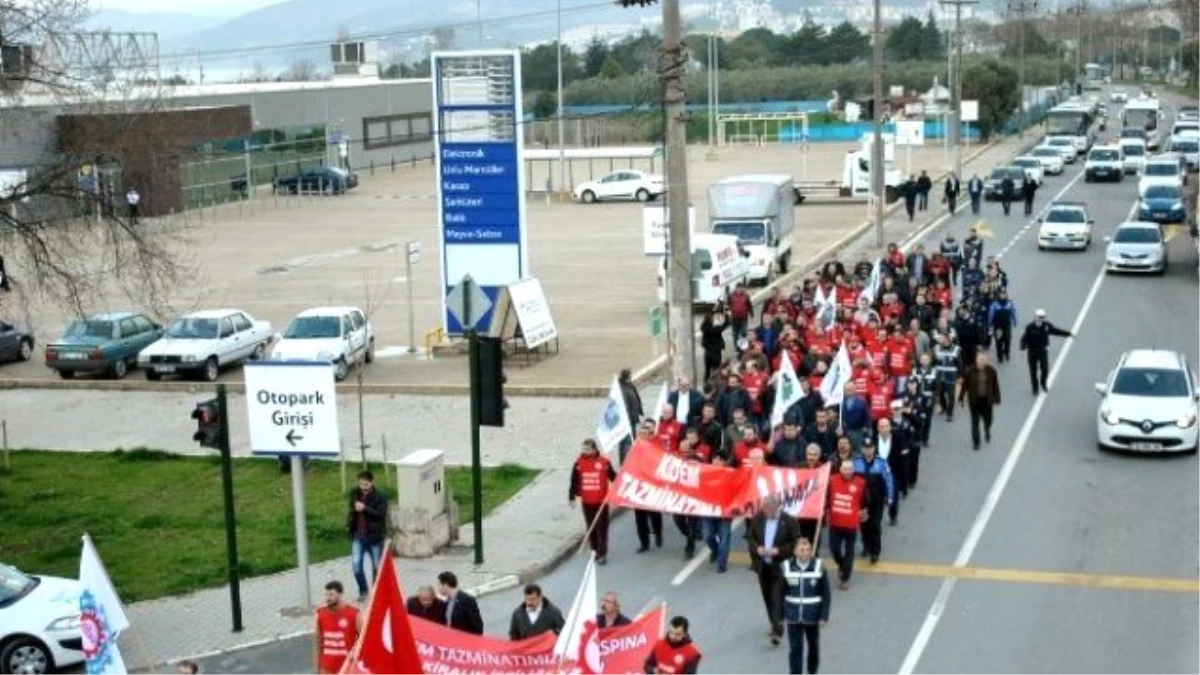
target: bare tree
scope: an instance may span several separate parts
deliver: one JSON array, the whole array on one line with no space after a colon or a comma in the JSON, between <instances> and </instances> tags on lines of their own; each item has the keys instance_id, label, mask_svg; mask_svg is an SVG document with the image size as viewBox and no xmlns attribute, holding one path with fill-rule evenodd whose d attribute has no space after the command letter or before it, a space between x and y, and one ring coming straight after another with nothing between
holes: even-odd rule
<instances>
[{"instance_id":1,"label":"bare tree","mask_svg":"<svg viewBox=\"0 0 1200 675\"><path fill-rule=\"evenodd\" d=\"M362 465L364 469L368 466L366 451L370 447L366 440L364 405L364 380L366 364L374 361L375 346L372 341L366 347L363 358L359 363L356 369L356 390L358 414L359 447ZM393 285L388 277L381 278L377 274L373 279L364 273L363 284L363 303L361 307L369 323L377 311L384 305L391 293Z\"/></svg>"},{"instance_id":2,"label":"bare tree","mask_svg":"<svg viewBox=\"0 0 1200 675\"><path fill-rule=\"evenodd\" d=\"M280 81L302 82L317 81L319 74L316 64L311 59L302 59L292 62L287 71L280 77Z\"/></svg>"},{"instance_id":3,"label":"bare tree","mask_svg":"<svg viewBox=\"0 0 1200 675\"><path fill-rule=\"evenodd\" d=\"M54 305L78 315L109 304L115 294L161 315L180 282L193 277L184 233L178 222L132 218L123 205L125 186L120 185L121 164L132 152L151 158L162 129L147 128L146 121L163 109L164 92L158 68L157 38L150 34L83 33L79 27L90 12L88 0L0 0L0 139L18 158L20 168L8 170L0 183L0 249L10 273L11 294L3 299L6 310ZM105 137L88 137L84 129L105 129Z\"/></svg>"}]
</instances>

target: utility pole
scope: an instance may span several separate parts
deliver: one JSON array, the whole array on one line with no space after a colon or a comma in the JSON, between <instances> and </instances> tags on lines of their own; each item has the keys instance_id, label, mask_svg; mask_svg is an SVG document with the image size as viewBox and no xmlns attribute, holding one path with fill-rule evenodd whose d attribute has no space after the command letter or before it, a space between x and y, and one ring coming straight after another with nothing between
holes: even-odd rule
<instances>
[{"instance_id":1,"label":"utility pole","mask_svg":"<svg viewBox=\"0 0 1200 675\"><path fill-rule=\"evenodd\" d=\"M663 36L662 63L664 102L666 117L666 150L668 223L670 244L668 270L670 276L669 319L673 349L671 363L673 380L685 376L694 382L695 360L692 281L692 264L688 193L684 74L685 56L682 43L682 30L679 0L663 0L662 11Z\"/></svg>"},{"instance_id":2,"label":"utility pole","mask_svg":"<svg viewBox=\"0 0 1200 675\"><path fill-rule=\"evenodd\" d=\"M1024 89L1026 78L1025 74L1026 64L1025 56L1026 34L1028 30L1027 14L1037 10L1037 0L1021 0L1009 4L1009 10L1017 13L1019 19L1018 23L1019 39L1018 89L1018 108L1017 112L1018 126L1018 138L1023 136L1025 124L1025 98Z\"/></svg>"},{"instance_id":3,"label":"utility pole","mask_svg":"<svg viewBox=\"0 0 1200 675\"><path fill-rule=\"evenodd\" d=\"M885 171L884 166L884 152L882 134L883 106L884 102L883 91L884 48L881 0L874 0L873 36L874 42L873 87L874 110L872 151L870 161L873 207L873 220L876 247L883 248L885 239L884 232Z\"/></svg>"},{"instance_id":4,"label":"utility pole","mask_svg":"<svg viewBox=\"0 0 1200 675\"><path fill-rule=\"evenodd\" d=\"M1076 32L1077 42L1075 54L1075 80L1078 81L1082 70L1082 57L1083 45L1082 41L1083 33L1083 16L1085 9L1085 5L1084 0L1080 0L1076 6L1077 19L1076 24Z\"/></svg>"},{"instance_id":5,"label":"utility pole","mask_svg":"<svg viewBox=\"0 0 1200 675\"><path fill-rule=\"evenodd\" d=\"M559 162L559 178L558 191L562 194L569 194L569 190L566 184L566 167L565 163L564 126L563 55L562 14L562 0L558 0L557 7L557 41L556 45L557 59L557 135Z\"/></svg>"},{"instance_id":6,"label":"utility pole","mask_svg":"<svg viewBox=\"0 0 1200 675\"><path fill-rule=\"evenodd\" d=\"M950 71L952 81L948 83L951 94L951 109L948 116L948 140L953 145L954 158L953 167L954 175L962 180L961 108L962 102L962 54L963 44L961 23L963 6L977 4L979 0L939 0L940 4L953 6L955 11L955 22L953 36L954 63Z\"/></svg>"}]
</instances>

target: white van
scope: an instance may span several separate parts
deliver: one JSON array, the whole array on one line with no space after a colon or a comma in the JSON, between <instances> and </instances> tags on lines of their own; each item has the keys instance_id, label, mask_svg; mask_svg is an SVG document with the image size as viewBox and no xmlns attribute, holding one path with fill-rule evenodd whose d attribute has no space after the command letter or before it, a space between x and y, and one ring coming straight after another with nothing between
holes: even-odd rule
<instances>
[{"instance_id":1,"label":"white van","mask_svg":"<svg viewBox=\"0 0 1200 675\"><path fill-rule=\"evenodd\" d=\"M1147 154L1147 146L1145 141L1137 138L1121 138L1119 143L1123 159L1124 172L1136 174L1140 173L1144 166Z\"/></svg>"},{"instance_id":2,"label":"white van","mask_svg":"<svg viewBox=\"0 0 1200 675\"><path fill-rule=\"evenodd\" d=\"M740 245L736 236L720 234L693 234L691 238L693 303L699 305L714 305L727 298L736 287L747 282L750 270L749 252ZM661 302L667 302L666 275L667 256L663 256L658 272L658 297Z\"/></svg>"},{"instance_id":3,"label":"white van","mask_svg":"<svg viewBox=\"0 0 1200 675\"><path fill-rule=\"evenodd\" d=\"M1186 160L1182 161L1178 155L1171 154L1154 156L1146 161L1138 185L1138 191L1139 197L1145 194L1146 189L1155 185L1162 185L1175 186L1182 189L1186 181Z\"/></svg>"}]
</instances>

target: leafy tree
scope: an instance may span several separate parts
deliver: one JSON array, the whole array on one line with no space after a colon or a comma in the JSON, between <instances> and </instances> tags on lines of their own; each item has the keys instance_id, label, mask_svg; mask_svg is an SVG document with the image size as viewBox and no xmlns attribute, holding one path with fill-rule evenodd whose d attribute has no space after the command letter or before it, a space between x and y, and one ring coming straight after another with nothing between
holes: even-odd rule
<instances>
[{"instance_id":1,"label":"leafy tree","mask_svg":"<svg viewBox=\"0 0 1200 675\"><path fill-rule=\"evenodd\" d=\"M693 33L686 36L684 41L689 50L690 58L705 69L709 68L708 40L710 36L706 33ZM717 35L716 39L717 55L717 65L722 71L731 67L729 56L729 43Z\"/></svg>"},{"instance_id":2,"label":"leafy tree","mask_svg":"<svg viewBox=\"0 0 1200 675\"><path fill-rule=\"evenodd\" d=\"M777 65L781 62L786 51L787 38L776 34L767 28L756 28L742 32L730 43L729 47L731 66L735 68L758 67Z\"/></svg>"},{"instance_id":3,"label":"leafy tree","mask_svg":"<svg viewBox=\"0 0 1200 675\"><path fill-rule=\"evenodd\" d=\"M529 90L557 90L557 68L558 50L557 41L538 45L524 54L522 58L522 85ZM570 50L563 48L563 75L564 85L579 78L580 72L579 58Z\"/></svg>"},{"instance_id":4,"label":"leafy tree","mask_svg":"<svg viewBox=\"0 0 1200 675\"><path fill-rule=\"evenodd\" d=\"M868 36L860 31L850 22L846 21L833 28L830 32L827 39L826 55L830 64L851 64L867 57L870 49L870 42Z\"/></svg>"},{"instance_id":5,"label":"leafy tree","mask_svg":"<svg viewBox=\"0 0 1200 675\"><path fill-rule=\"evenodd\" d=\"M538 92L533 104L533 108L532 113L536 119L545 119L552 118L555 114L557 110L557 99L555 95L548 90L543 90Z\"/></svg>"},{"instance_id":6,"label":"leafy tree","mask_svg":"<svg viewBox=\"0 0 1200 675\"><path fill-rule=\"evenodd\" d=\"M613 79L624 75L624 70L619 60L610 53L603 63L599 72L599 76L605 79Z\"/></svg>"},{"instance_id":7,"label":"leafy tree","mask_svg":"<svg viewBox=\"0 0 1200 675\"><path fill-rule=\"evenodd\" d=\"M612 46L611 53L615 55L620 62L625 73L638 73L647 71L656 72L657 68L661 44L660 37L644 29L639 35L626 37Z\"/></svg>"},{"instance_id":8,"label":"leafy tree","mask_svg":"<svg viewBox=\"0 0 1200 675\"><path fill-rule=\"evenodd\" d=\"M963 78L963 100L979 100L979 117L978 126L985 141L1015 113L1019 104L1017 88L1018 73L1014 68L997 60L987 60L964 67Z\"/></svg>"},{"instance_id":9,"label":"leafy tree","mask_svg":"<svg viewBox=\"0 0 1200 675\"><path fill-rule=\"evenodd\" d=\"M812 21L808 21L788 39L786 52L788 60L782 65L816 64L823 65L830 63L830 51L832 44L823 26Z\"/></svg>"},{"instance_id":10,"label":"leafy tree","mask_svg":"<svg viewBox=\"0 0 1200 675\"><path fill-rule=\"evenodd\" d=\"M922 28L921 51L917 58L930 60L937 59L939 60L945 57L945 51L943 41L943 35L937 26L935 17L932 11L930 11L925 24Z\"/></svg>"},{"instance_id":11,"label":"leafy tree","mask_svg":"<svg viewBox=\"0 0 1200 675\"><path fill-rule=\"evenodd\" d=\"M1033 21L1026 20L1009 23L1008 30L1004 30L1004 41L1002 55L1008 58L1020 58L1020 30L1025 30L1025 56L1050 56L1058 53L1057 47L1046 40Z\"/></svg>"},{"instance_id":12,"label":"leafy tree","mask_svg":"<svg viewBox=\"0 0 1200 675\"><path fill-rule=\"evenodd\" d=\"M583 57L583 66L582 64L583 77L589 78L599 76L601 72L602 67L611 56L611 51L607 44L596 37L593 37L586 47Z\"/></svg>"},{"instance_id":13,"label":"leafy tree","mask_svg":"<svg viewBox=\"0 0 1200 675\"><path fill-rule=\"evenodd\" d=\"M922 58L925 41L925 28L918 19L910 16L903 19L900 24L888 31L885 43L885 49L889 60L900 61L918 60Z\"/></svg>"}]
</instances>

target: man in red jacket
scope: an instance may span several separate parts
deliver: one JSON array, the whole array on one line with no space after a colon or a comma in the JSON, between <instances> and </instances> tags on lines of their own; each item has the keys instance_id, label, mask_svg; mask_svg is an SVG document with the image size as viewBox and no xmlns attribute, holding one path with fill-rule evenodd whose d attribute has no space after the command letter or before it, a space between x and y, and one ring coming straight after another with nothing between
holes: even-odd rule
<instances>
[{"instance_id":1,"label":"man in red jacket","mask_svg":"<svg viewBox=\"0 0 1200 675\"><path fill-rule=\"evenodd\" d=\"M839 467L838 473L830 477L828 487L828 506L829 542L834 560L838 566L839 587L843 590L848 589L853 567L856 542L860 524L867 516L867 487L864 477L856 475L853 462L844 460Z\"/></svg>"},{"instance_id":2,"label":"man in red jacket","mask_svg":"<svg viewBox=\"0 0 1200 675\"><path fill-rule=\"evenodd\" d=\"M893 326L891 337L888 342L887 351L889 360L888 365L888 372L895 382L895 392L902 392L908 379L912 372L914 357L915 345L909 336L904 331L900 325Z\"/></svg>"},{"instance_id":3,"label":"man in red jacket","mask_svg":"<svg viewBox=\"0 0 1200 675\"><path fill-rule=\"evenodd\" d=\"M753 316L753 303L749 294L742 285L740 284L730 295L728 301L732 330L732 337L736 352L739 356L743 350L739 344L746 335L748 325Z\"/></svg>"},{"instance_id":4,"label":"man in red jacket","mask_svg":"<svg viewBox=\"0 0 1200 675\"><path fill-rule=\"evenodd\" d=\"M596 442L592 439L587 439L582 442L580 455L574 465L571 476L569 491L569 502L573 507L576 498L580 499L587 529L590 548L595 552L597 564L606 564L608 546L609 516L607 498L611 482L616 478L616 472L607 458L600 454Z\"/></svg>"},{"instance_id":5,"label":"man in red jacket","mask_svg":"<svg viewBox=\"0 0 1200 675\"><path fill-rule=\"evenodd\" d=\"M648 674L693 674L698 672L698 667L702 656L699 650L694 644L689 634L689 622L684 616L676 616L671 619L666 637L658 641L648 655L644 663L644 672Z\"/></svg>"},{"instance_id":6,"label":"man in red jacket","mask_svg":"<svg viewBox=\"0 0 1200 675\"><path fill-rule=\"evenodd\" d=\"M659 445L668 453L676 453L683 436L684 428L683 423L677 420L675 407L668 403L663 406L661 417L656 426L655 437Z\"/></svg>"},{"instance_id":7,"label":"man in red jacket","mask_svg":"<svg viewBox=\"0 0 1200 675\"><path fill-rule=\"evenodd\" d=\"M750 415L755 424L762 424L764 417L764 400L770 375L760 370L756 361L751 360L745 363L746 368L742 376L742 385L750 399L751 403Z\"/></svg>"},{"instance_id":8,"label":"man in red jacket","mask_svg":"<svg viewBox=\"0 0 1200 675\"><path fill-rule=\"evenodd\" d=\"M894 386L882 367L878 366L872 370L872 377L867 389L867 395L872 422L877 424L880 419L890 419L892 415L891 404L894 397Z\"/></svg>"}]
</instances>

